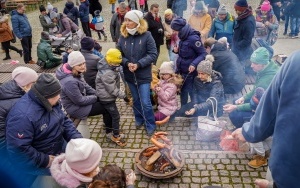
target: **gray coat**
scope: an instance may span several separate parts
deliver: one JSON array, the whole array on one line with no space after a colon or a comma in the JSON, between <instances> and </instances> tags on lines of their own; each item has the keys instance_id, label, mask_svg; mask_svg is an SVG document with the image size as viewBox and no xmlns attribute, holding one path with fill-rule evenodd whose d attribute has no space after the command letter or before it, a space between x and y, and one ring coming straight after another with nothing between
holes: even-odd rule
<instances>
[{"instance_id":1,"label":"gray coat","mask_svg":"<svg viewBox=\"0 0 300 188\"><path fill-rule=\"evenodd\" d=\"M120 36L120 29L122 24L124 20L124 17L121 17L118 12L118 9L117 12L113 14L112 18L111 19L110 27L110 31L113 42L117 42Z\"/></svg>"},{"instance_id":2,"label":"gray coat","mask_svg":"<svg viewBox=\"0 0 300 188\"><path fill-rule=\"evenodd\" d=\"M95 88L95 81L97 73L98 72L97 65L100 60L100 57L94 54L93 55L93 51L85 50L81 50L81 52L85 59L86 63L86 69L87 69L85 73L84 74L84 78L87 84L91 86L94 90Z\"/></svg>"},{"instance_id":3,"label":"gray coat","mask_svg":"<svg viewBox=\"0 0 300 188\"><path fill-rule=\"evenodd\" d=\"M120 90L120 77L116 67L112 66L109 66L106 61L104 57L99 63L98 66L98 70L99 70L96 77L96 95L99 97L100 101L115 101L117 97L118 98L125 98L125 94L124 92Z\"/></svg>"}]
</instances>

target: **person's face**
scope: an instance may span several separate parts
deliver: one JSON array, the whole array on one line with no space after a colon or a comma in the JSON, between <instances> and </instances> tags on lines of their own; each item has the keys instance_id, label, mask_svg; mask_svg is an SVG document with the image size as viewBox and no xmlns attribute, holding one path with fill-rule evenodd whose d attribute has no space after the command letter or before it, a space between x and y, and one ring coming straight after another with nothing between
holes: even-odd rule
<instances>
[{"instance_id":1,"label":"person's face","mask_svg":"<svg viewBox=\"0 0 300 188\"><path fill-rule=\"evenodd\" d=\"M165 19L168 20L172 20L173 15L171 14L167 14L166 16L165 14Z\"/></svg>"},{"instance_id":2,"label":"person's face","mask_svg":"<svg viewBox=\"0 0 300 188\"><path fill-rule=\"evenodd\" d=\"M158 16L159 8L154 7L152 8L154 9L150 10L153 16Z\"/></svg>"},{"instance_id":3,"label":"person's face","mask_svg":"<svg viewBox=\"0 0 300 188\"><path fill-rule=\"evenodd\" d=\"M41 15L45 15L43 16L47 15L47 12L46 11L42 11L41 14Z\"/></svg>"},{"instance_id":4,"label":"person's face","mask_svg":"<svg viewBox=\"0 0 300 188\"><path fill-rule=\"evenodd\" d=\"M57 23L58 19L57 21L57 18L53 18L52 21L52 22Z\"/></svg>"},{"instance_id":5,"label":"person's face","mask_svg":"<svg viewBox=\"0 0 300 188\"><path fill-rule=\"evenodd\" d=\"M18 9L17 10L18 13L23 14L24 14L26 10L25 6L22 7Z\"/></svg>"},{"instance_id":6,"label":"person's face","mask_svg":"<svg viewBox=\"0 0 300 188\"><path fill-rule=\"evenodd\" d=\"M211 47L207 46L205 48L207 53L210 54L211 50Z\"/></svg>"},{"instance_id":7,"label":"person's face","mask_svg":"<svg viewBox=\"0 0 300 188\"><path fill-rule=\"evenodd\" d=\"M264 69L265 65L259 64L257 64L253 62L251 64L251 68L252 68L254 72L259 72Z\"/></svg>"},{"instance_id":8,"label":"person's face","mask_svg":"<svg viewBox=\"0 0 300 188\"><path fill-rule=\"evenodd\" d=\"M239 15L242 13L241 11L237 10L235 10L236 14Z\"/></svg>"},{"instance_id":9,"label":"person's face","mask_svg":"<svg viewBox=\"0 0 300 188\"><path fill-rule=\"evenodd\" d=\"M124 15L126 14L127 10L125 9L119 9L119 14L123 16Z\"/></svg>"},{"instance_id":10,"label":"person's face","mask_svg":"<svg viewBox=\"0 0 300 188\"><path fill-rule=\"evenodd\" d=\"M265 11L261 10L262 15L266 15L268 12L269 11Z\"/></svg>"},{"instance_id":11,"label":"person's face","mask_svg":"<svg viewBox=\"0 0 300 188\"><path fill-rule=\"evenodd\" d=\"M225 19L227 15L225 14L218 14L219 21L220 20L225 20Z\"/></svg>"},{"instance_id":12,"label":"person's face","mask_svg":"<svg viewBox=\"0 0 300 188\"><path fill-rule=\"evenodd\" d=\"M206 82L210 76L209 74L199 71L198 72L198 77L201 81Z\"/></svg>"},{"instance_id":13,"label":"person's face","mask_svg":"<svg viewBox=\"0 0 300 188\"><path fill-rule=\"evenodd\" d=\"M130 29L136 28L138 24L127 18L126 17L124 21L127 28Z\"/></svg>"},{"instance_id":14,"label":"person's face","mask_svg":"<svg viewBox=\"0 0 300 188\"><path fill-rule=\"evenodd\" d=\"M172 77L172 75L167 73L165 74L161 74L163 80L167 80Z\"/></svg>"},{"instance_id":15,"label":"person's face","mask_svg":"<svg viewBox=\"0 0 300 188\"><path fill-rule=\"evenodd\" d=\"M80 73L82 73L86 71L86 64L85 63L86 62L82 63L73 67L73 69Z\"/></svg>"},{"instance_id":16,"label":"person's face","mask_svg":"<svg viewBox=\"0 0 300 188\"><path fill-rule=\"evenodd\" d=\"M47 99L51 106L53 106L57 105L60 98L60 94L56 96L51 98Z\"/></svg>"},{"instance_id":17,"label":"person's face","mask_svg":"<svg viewBox=\"0 0 300 188\"><path fill-rule=\"evenodd\" d=\"M3 8L1 9L6 8L6 4L5 3L1 3L1 8Z\"/></svg>"}]
</instances>

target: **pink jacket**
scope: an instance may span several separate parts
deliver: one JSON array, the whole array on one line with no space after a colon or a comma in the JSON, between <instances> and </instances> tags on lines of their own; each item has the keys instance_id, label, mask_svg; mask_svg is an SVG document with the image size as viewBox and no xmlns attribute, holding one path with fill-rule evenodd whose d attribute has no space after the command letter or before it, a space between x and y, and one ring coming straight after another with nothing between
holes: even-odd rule
<instances>
[{"instance_id":1,"label":"pink jacket","mask_svg":"<svg viewBox=\"0 0 300 188\"><path fill-rule=\"evenodd\" d=\"M177 87L174 83L170 82L170 79L166 81L164 80L160 80L158 87L161 87L160 91L157 92L158 98L158 111L168 116L172 115L176 111L178 107L177 94ZM172 80L174 79L172 78L171 78Z\"/></svg>"}]
</instances>

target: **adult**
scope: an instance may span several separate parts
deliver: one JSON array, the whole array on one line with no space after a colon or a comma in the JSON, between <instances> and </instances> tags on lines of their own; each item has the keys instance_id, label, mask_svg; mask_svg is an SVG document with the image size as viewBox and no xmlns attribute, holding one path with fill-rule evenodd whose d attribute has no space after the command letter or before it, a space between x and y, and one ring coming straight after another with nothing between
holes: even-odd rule
<instances>
[{"instance_id":1,"label":"adult","mask_svg":"<svg viewBox=\"0 0 300 188\"><path fill-rule=\"evenodd\" d=\"M193 29L200 32L201 36L202 44L207 39L209 32L211 28L212 23L212 19L210 15L208 14L208 10L206 6L203 1L200 1L196 3L196 4L192 14L189 18L188 22Z\"/></svg>"},{"instance_id":2,"label":"adult","mask_svg":"<svg viewBox=\"0 0 300 188\"><path fill-rule=\"evenodd\" d=\"M116 13L114 13L111 19L110 26L110 32L113 42L117 43L120 36L120 30L121 26L124 21L124 17L128 10L126 3L122 2L121 2L118 7L116 11Z\"/></svg>"},{"instance_id":3,"label":"adult","mask_svg":"<svg viewBox=\"0 0 300 188\"><path fill-rule=\"evenodd\" d=\"M256 88L260 87L266 89L270 84L273 78L279 69L278 65L274 61L269 59L269 53L267 49L263 47L259 47L259 48L255 50L251 56L251 63L252 61L251 67L256 74L256 77L254 87L251 91L242 97L234 101L234 104L226 104L223 108L225 112L229 113L229 117L233 125L238 128L242 127L245 121L248 121L252 117L254 113L251 108L250 104L250 100L254 94Z\"/></svg>"},{"instance_id":4,"label":"adult","mask_svg":"<svg viewBox=\"0 0 300 188\"><path fill-rule=\"evenodd\" d=\"M255 29L255 19L252 13L251 7L249 7L247 1L245 0L239 0L235 3L234 7L236 12L238 16L236 19L236 24L234 28L234 32L232 45L232 49L233 53L235 53L243 65L245 68L246 66L246 71L247 73L249 68L250 70L250 60L249 62L250 57L253 52L251 45L252 39L254 35Z\"/></svg>"},{"instance_id":5,"label":"adult","mask_svg":"<svg viewBox=\"0 0 300 188\"><path fill-rule=\"evenodd\" d=\"M209 37L212 37L216 39L217 40L223 37L226 37L228 42L231 47L232 45L233 36L235 24L235 19L227 10L226 6L225 5L221 5L223 6L220 6L217 13L217 17L213 19L212 25L209 33Z\"/></svg>"},{"instance_id":6,"label":"adult","mask_svg":"<svg viewBox=\"0 0 300 188\"><path fill-rule=\"evenodd\" d=\"M273 12L272 12L270 3L268 1L264 1L260 7L261 8L256 10L256 25L255 36L256 38L260 38L266 42L267 44L271 46L276 42L278 35L277 31L279 26L278 22Z\"/></svg>"},{"instance_id":7,"label":"adult","mask_svg":"<svg viewBox=\"0 0 300 188\"><path fill-rule=\"evenodd\" d=\"M159 5L156 3L155 3L150 6L150 12L146 13L146 14L144 17L148 24L148 32L149 30L151 34L154 39L156 46L157 52L157 56L159 56L160 52L160 46L164 44L164 29L160 15L158 14L159 10ZM156 64L156 61L153 63Z\"/></svg>"},{"instance_id":8,"label":"adult","mask_svg":"<svg viewBox=\"0 0 300 188\"><path fill-rule=\"evenodd\" d=\"M68 142L65 153L61 154L54 159L50 169L51 170L51 174L55 180L58 184L64 187L70 188L81 187L89 187L88 185L93 181L93 177L97 175L100 171L99 167L99 163L102 157L102 150L98 143L93 140L88 139L84 138L77 139L73 139Z\"/></svg>"},{"instance_id":9,"label":"adult","mask_svg":"<svg viewBox=\"0 0 300 188\"><path fill-rule=\"evenodd\" d=\"M73 1L68 0L65 5L65 7L63 11L63 13L69 17L77 26L79 26L78 19L80 17L78 8L74 5Z\"/></svg>"},{"instance_id":10,"label":"adult","mask_svg":"<svg viewBox=\"0 0 300 188\"><path fill-rule=\"evenodd\" d=\"M90 28L89 27L89 8L90 4L88 0L80 0L79 13L81 24L83 29L83 33L84 32L86 36L91 37L92 37Z\"/></svg>"},{"instance_id":11,"label":"adult","mask_svg":"<svg viewBox=\"0 0 300 188\"><path fill-rule=\"evenodd\" d=\"M300 117L297 110L300 104L299 98L300 86L298 70L299 71L300 51L296 51L289 57L288 57L278 73L274 78L272 82L264 94L256 110L256 112L249 124L244 124L242 128L232 133L233 137L241 140L255 143L264 140L273 135L273 141L270 160L269 161L269 165L274 182L274 186L281 188L288 187L299 187L299 182L300 172L298 168L300 165L299 156L300 158L300 153L298 149L300 144L300 140L299 133L300 129L299 125Z\"/></svg>"},{"instance_id":12,"label":"adult","mask_svg":"<svg viewBox=\"0 0 300 188\"><path fill-rule=\"evenodd\" d=\"M184 80L184 82L181 88L180 97L181 101L181 105L185 105L188 101L188 97L192 98L193 82L197 74L196 68L201 61L205 59L206 53L205 49L202 44L200 36L200 32L192 29L190 25L186 23L186 20L180 17L176 17L171 23L171 27L176 35L177 33L180 40L179 45L173 48L173 52L178 53L178 58L176 62L177 68L176 72L180 74Z\"/></svg>"},{"instance_id":13,"label":"adult","mask_svg":"<svg viewBox=\"0 0 300 188\"><path fill-rule=\"evenodd\" d=\"M38 78L36 82L26 94L19 100L15 104L10 111L7 117L6 135L7 145L7 149L9 154L9 158L15 169L24 169L21 176L24 181L24 187L29 187L33 180L40 175L50 175L49 167L50 167L55 155L61 154L64 150L63 147L66 141L73 139L83 137L76 129L72 121L65 115L59 102L61 87L57 79L50 74L42 73Z\"/></svg>"},{"instance_id":14,"label":"adult","mask_svg":"<svg viewBox=\"0 0 300 188\"><path fill-rule=\"evenodd\" d=\"M298 38L300 26L300 12L299 10L300 6L300 2L295 0L293 0L290 4L289 6L292 6L289 12L290 14L290 28L291 32L290 32L289 36L294 39L294 38Z\"/></svg>"},{"instance_id":15,"label":"adult","mask_svg":"<svg viewBox=\"0 0 300 188\"><path fill-rule=\"evenodd\" d=\"M52 33L52 28L56 27L55 26L55 22L54 24L51 19L48 15L45 7L43 6L45 5L40 5L39 9L41 14L39 15L39 19L44 31L51 33Z\"/></svg>"},{"instance_id":16,"label":"adult","mask_svg":"<svg viewBox=\"0 0 300 188\"><path fill-rule=\"evenodd\" d=\"M205 41L204 46L206 49L207 53L213 55L214 59L213 66L213 70L214 70L221 73L222 77L221 81L223 85L225 94L235 94L241 91L245 84L245 74L243 70L243 68L235 54L230 50L227 47L227 45L212 38L209 38Z\"/></svg>"},{"instance_id":17,"label":"adult","mask_svg":"<svg viewBox=\"0 0 300 188\"><path fill-rule=\"evenodd\" d=\"M173 0L170 8L172 9L172 10L177 16L182 17L183 17L183 10L184 12L187 8L187 0Z\"/></svg>"},{"instance_id":18,"label":"adult","mask_svg":"<svg viewBox=\"0 0 300 188\"><path fill-rule=\"evenodd\" d=\"M122 53L122 65L124 73L125 79L130 89L133 99L133 107L135 118L135 123L138 129L145 124L147 135L151 136L154 132L156 128L155 121L150 98L150 84L152 79L151 70L151 64L156 61L157 57L157 51L155 46L155 42L150 32L147 31L147 22L143 18L143 12L136 10L131 10L125 14L125 20L121 27L121 35L118 42L117 47Z\"/></svg>"},{"instance_id":19,"label":"adult","mask_svg":"<svg viewBox=\"0 0 300 188\"><path fill-rule=\"evenodd\" d=\"M116 0L109 0L108 3L111 4L111 13L114 14L115 12L115 6Z\"/></svg>"},{"instance_id":20,"label":"adult","mask_svg":"<svg viewBox=\"0 0 300 188\"><path fill-rule=\"evenodd\" d=\"M95 85L95 81L98 70L97 67L99 60L100 62L100 57L92 53L95 45L95 41L90 37L84 37L81 41L81 52L84 57L86 65L86 72L83 73L84 78L87 84L93 88L94 89L96 89Z\"/></svg>"},{"instance_id":21,"label":"adult","mask_svg":"<svg viewBox=\"0 0 300 188\"><path fill-rule=\"evenodd\" d=\"M17 5L17 9L12 11L11 14L12 15L11 20L14 33L16 36L21 42L21 43L23 50L23 54L24 62L27 64L35 64L35 63L32 59L31 53L32 45L32 29L28 19L26 15L25 16L25 11L26 9L24 4L20 3Z\"/></svg>"},{"instance_id":22,"label":"adult","mask_svg":"<svg viewBox=\"0 0 300 188\"><path fill-rule=\"evenodd\" d=\"M58 31L54 34L58 37L64 37L70 34L72 33L70 32L76 31L78 30L78 26L66 15L62 13L57 13L53 11L52 11L50 15L51 20L55 23L56 23L58 27Z\"/></svg>"},{"instance_id":23,"label":"adult","mask_svg":"<svg viewBox=\"0 0 300 188\"><path fill-rule=\"evenodd\" d=\"M102 10L102 6L100 2L98 1L100 0L89 0L90 4L89 8L89 12L92 16L93 18L95 17L95 13L93 13L97 10L99 10L101 14Z\"/></svg>"},{"instance_id":24,"label":"adult","mask_svg":"<svg viewBox=\"0 0 300 188\"><path fill-rule=\"evenodd\" d=\"M11 41L14 37L11 29L8 22L9 19L7 13L6 15L5 11L1 10L0 15L0 40L2 47L5 52L5 58L2 60L7 60L11 59L9 52L9 50L13 50L20 54L21 58L23 54L23 51L18 49L10 44Z\"/></svg>"},{"instance_id":25,"label":"adult","mask_svg":"<svg viewBox=\"0 0 300 188\"><path fill-rule=\"evenodd\" d=\"M57 55L53 53L52 48L50 43L51 43L50 37L48 32L43 31L42 33L41 31L41 37L40 42L37 47L37 50L38 64L44 68L52 68L57 66L62 63L62 57Z\"/></svg>"}]
</instances>

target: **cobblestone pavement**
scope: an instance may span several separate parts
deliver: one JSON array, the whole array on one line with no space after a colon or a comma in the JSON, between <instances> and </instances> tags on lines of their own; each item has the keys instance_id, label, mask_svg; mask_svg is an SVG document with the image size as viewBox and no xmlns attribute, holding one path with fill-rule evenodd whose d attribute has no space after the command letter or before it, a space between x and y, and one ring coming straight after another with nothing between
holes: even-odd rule
<instances>
[{"instance_id":1,"label":"cobblestone pavement","mask_svg":"<svg viewBox=\"0 0 300 188\"><path fill-rule=\"evenodd\" d=\"M206 185L220 185L227 188L235 187L255 187L253 183L256 178L261 178L265 177L267 167L256 169L249 168L247 164L251 157L248 153L227 152L221 151L218 142L214 142L208 143L196 141L195 136L196 128L193 124L191 119L177 118L174 123L158 127L158 130L167 131L173 141L175 147L184 154L186 164L182 172L177 176L173 178L162 180L154 180L141 175L139 171L135 169L137 176L136 187L156 187L163 188L167 187L174 188L178 187L183 188L195 188L202 187ZM136 130L134 123L134 119L131 107L126 106L125 102L118 100L118 106L121 116L120 128L125 132L128 144L124 149L111 142L106 140L105 136L104 125L101 117L96 116L88 119L88 124L91 134L91 138L97 141L102 146L104 153L100 165L103 166L109 163L115 163L119 166L125 169L134 168L135 160L135 154L145 147L151 145L149 139L146 135L144 129ZM29 19L33 29L33 41L34 45L32 54L34 59L36 59L36 47L40 37L41 27L38 18L39 10L26 13ZM109 24L111 16L111 10L107 0L100 0L103 7L102 15L104 15L106 31L109 36ZM275 51L283 53L289 53L300 46L294 48L295 40L290 40L283 45L283 48L278 41ZM109 48L114 46L109 37L108 42L100 42L103 47L104 52ZM230 12L234 13L232 9L234 0L220 0L229 7ZM53 5L61 12L64 7L65 1L61 1ZM166 7L166 0L157 1L161 6L161 15L163 15L163 11ZM163 47L159 62L167 59L167 53ZM10 52L13 59L21 59L14 52ZM250 1L255 8L258 4L258 0ZM14 46L20 47L19 40ZM4 57L4 53L0 53L0 59ZM153 0L148 0L150 4L156 2ZM230 129L233 127L228 124L226 128ZM94 31L92 36L97 39ZM190 13L187 10L185 17ZM284 38L281 34L279 38ZM4 61L4 63L9 63L9 61ZM279 33L282 34L282 28Z\"/></svg>"}]
</instances>

